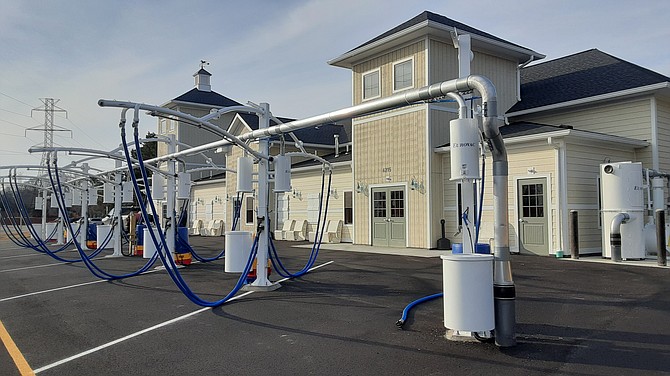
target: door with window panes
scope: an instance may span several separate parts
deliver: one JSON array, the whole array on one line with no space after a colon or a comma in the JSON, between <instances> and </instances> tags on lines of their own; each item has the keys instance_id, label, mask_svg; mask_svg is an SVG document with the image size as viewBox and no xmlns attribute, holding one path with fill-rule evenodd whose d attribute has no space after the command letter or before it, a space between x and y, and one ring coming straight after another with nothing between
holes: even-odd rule
<instances>
[{"instance_id":1,"label":"door with window panes","mask_svg":"<svg viewBox=\"0 0 670 376\"><path fill-rule=\"evenodd\" d=\"M548 220L549 213L547 209L547 182L546 178L533 178L531 179L523 179L518 181L517 190L519 209L519 219L518 228L520 252L541 255L549 255Z\"/></svg>"},{"instance_id":2,"label":"door with window panes","mask_svg":"<svg viewBox=\"0 0 670 376\"><path fill-rule=\"evenodd\" d=\"M372 189L372 245L377 246L406 247L406 210L405 191L403 187L385 187Z\"/></svg>"}]
</instances>

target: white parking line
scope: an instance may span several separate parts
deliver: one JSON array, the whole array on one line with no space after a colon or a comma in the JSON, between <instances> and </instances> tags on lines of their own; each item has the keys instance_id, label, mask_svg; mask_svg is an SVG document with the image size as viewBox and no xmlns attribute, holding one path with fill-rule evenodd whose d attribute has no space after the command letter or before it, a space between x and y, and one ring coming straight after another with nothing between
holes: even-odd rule
<instances>
[{"instance_id":1,"label":"white parking line","mask_svg":"<svg viewBox=\"0 0 670 376\"><path fill-rule=\"evenodd\" d=\"M0 257L0 259L9 259L14 258L29 257L40 256L45 255L40 253L36 253L34 254L22 255L6 256Z\"/></svg>"},{"instance_id":2,"label":"white parking line","mask_svg":"<svg viewBox=\"0 0 670 376\"><path fill-rule=\"evenodd\" d=\"M61 360L47 365L34 370L34 373L37 374L41 372L58 366L93 353L141 335L169 325L212 309L212 307L205 307L192 312L142 330L128 335L107 343ZM228 300L229 302L236 300L253 293L255 291L249 291L239 295L238 295ZM335 261L330 261L328 262L314 267L308 270L310 271L332 264ZM278 283L286 281L291 278L285 278L278 281Z\"/></svg>"},{"instance_id":3,"label":"white parking line","mask_svg":"<svg viewBox=\"0 0 670 376\"><path fill-rule=\"evenodd\" d=\"M64 263L59 263L49 264L33 266L17 268L2 270L0 270L0 273L10 272L17 271L32 269L39 268L49 267L53 266L71 264L69 263Z\"/></svg>"},{"instance_id":4,"label":"white parking line","mask_svg":"<svg viewBox=\"0 0 670 376\"><path fill-rule=\"evenodd\" d=\"M107 282L107 280L101 280L97 280L73 285L66 286L44 290L39 291L10 297L0 299L0 302L3 302L22 298L52 292L73 288L78 287L94 284L103 282Z\"/></svg>"}]
</instances>

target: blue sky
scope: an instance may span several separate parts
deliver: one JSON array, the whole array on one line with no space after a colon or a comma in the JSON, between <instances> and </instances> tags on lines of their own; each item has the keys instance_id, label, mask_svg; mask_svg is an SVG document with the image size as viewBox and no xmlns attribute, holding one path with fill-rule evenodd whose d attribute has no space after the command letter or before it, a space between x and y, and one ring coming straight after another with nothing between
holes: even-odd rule
<instances>
[{"instance_id":1,"label":"blue sky","mask_svg":"<svg viewBox=\"0 0 670 376\"><path fill-rule=\"evenodd\" d=\"M99 98L133 101L159 105L193 88L193 75L201 59L209 61L213 90L240 102L269 102L274 115L299 118L315 115L349 106L351 102L351 73L345 69L329 66L327 61L427 10L433 11L546 55L544 61L595 48L670 77L670 22L670 2L663 0L622 1L616 0L540 0L402 1L394 0L252 1L66 1L0 0L0 165L40 162L40 155L27 154L28 147L42 142L42 133L25 130L43 123L43 114L36 111L31 119L31 108L41 106L39 98L50 97L60 99L59 106L68 111L68 119L57 115L55 124L72 130L72 138L65 132L57 133L53 142L60 145L110 150L119 144L117 110L97 107ZM156 120L144 119L141 132L155 131Z\"/></svg>"}]
</instances>

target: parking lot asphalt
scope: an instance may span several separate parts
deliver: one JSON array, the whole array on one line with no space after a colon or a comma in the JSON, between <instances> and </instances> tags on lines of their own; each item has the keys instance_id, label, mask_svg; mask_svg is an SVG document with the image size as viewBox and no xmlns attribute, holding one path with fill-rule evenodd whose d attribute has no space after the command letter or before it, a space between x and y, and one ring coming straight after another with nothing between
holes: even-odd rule
<instances>
[{"instance_id":1,"label":"parking lot asphalt","mask_svg":"<svg viewBox=\"0 0 670 376\"><path fill-rule=\"evenodd\" d=\"M471 375L667 375L670 370L670 270L608 263L578 262L547 257L512 255L512 268L516 286L517 346L503 349L490 343L449 341L445 337L442 298L416 306L402 330L395 325L407 303L442 290L442 262L439 257L403 255L391 255L367 252L365 247L347 250L322 249L315 264L319 268L299 278L281 282L281 288L271 292L240 292L235 300L215 308L202 308L192 303L175 286L163 270L112 282L98 280L81 264L63 264L31 250L21 249L4 240L0 241L0 319L23 358L37 374L52 375L254 375L268 373L283 375L427 375L448 374ZM194 264L180 270L191 288L203 298L214 301L229 292L239 275L223 272L223 259L205 264ZM298 270L305 264L310 250L305 243L277 242L278 251L288 268ZM97 264L106 271L121 273L139 268L145 259L124 257L99 259ZM215 255L223 246L223 238L191 237L191 245L204 256ZM5 345L0 348L0 375L21 375Z\"/></svg>"}]
</instances>

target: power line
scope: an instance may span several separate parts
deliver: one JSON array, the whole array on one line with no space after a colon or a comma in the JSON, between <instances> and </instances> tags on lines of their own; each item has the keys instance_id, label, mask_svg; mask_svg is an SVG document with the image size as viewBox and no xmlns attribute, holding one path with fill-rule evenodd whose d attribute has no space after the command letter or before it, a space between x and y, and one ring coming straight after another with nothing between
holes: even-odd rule
<instances>
[{"instance_id":1,"label":"power line","mask_svg":"<svg viewBox=\"0 0 670 376\"><path fill-rule=\"evenodd\" d=\"M2 111L10 113L17 115L24 116L32 119L32 117L28 115L20 113L5 109L1 108L0 107L0 111Z\"/></svg>"},{"instance_id":2,"label":"power line","mask_svg":"<svg viewBox=\"0 0 670 376\"><path fill-rule=\"evenodd\" d=\"M66 120L77 129L85 136L87 137L96 143L103 148L105 147L103 144L96 139L87 134L83 129L76 124L70 119L68 117L64 117L65 121ZM56 115L57 116L61 118L63 118L62 116Z\"/></svg>"},{"instance_id":3,"label":"power line","mask_svg":"<svg viewBox=\"0 0 670 376\"><path fill-rule=\"evenodd\" d=\"M9 95L2 92L0 92L0 95L2 95L18 102L27 106L31 108L35 107L34 106L25 102L15 98Z\"/></svg>"},{"instance_id":4,"label":"power line","mask_svg":"<svg viewBox=\"0 0 670 376\"><path fill-rule=\"evenodd\" d=\"M9 121L2 119L0 119L0 121L10 124L20 127L24 129L28 129L28 127L21 125L20 124Z\"/></svg>"}]
</instances>

